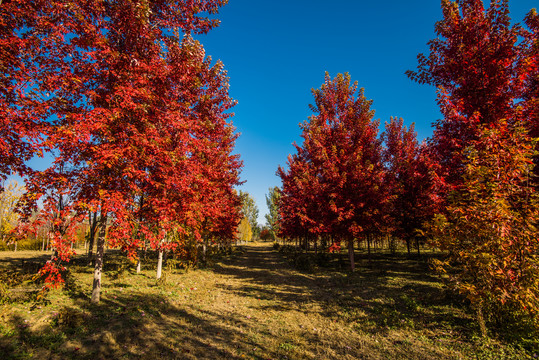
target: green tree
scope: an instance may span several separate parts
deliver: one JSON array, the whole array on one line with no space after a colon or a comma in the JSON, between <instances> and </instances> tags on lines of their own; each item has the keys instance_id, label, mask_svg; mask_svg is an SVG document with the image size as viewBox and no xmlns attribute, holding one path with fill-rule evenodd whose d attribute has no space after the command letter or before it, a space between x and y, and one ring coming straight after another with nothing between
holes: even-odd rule
<instances>
[{"instance_id":1,"label":"green tree","mask_svg":"<svg viewBox=\"0 0 539 360\"><path fill-rule=\"evenodd\" d=\"M259 210L257 206L254 198L247 192L240 190L239 195L241 199L242 205L242 209L241 211L243 215L249 222L252 234L255 238L259 236L260 232L260 229L258 225L258 220Z\"/></svg>"},{"instance_id":2,"label":"green tree","mask_svg":"<svg viewBox=\"0 0 539 360\"><path fill-rule=\"evenodd\" d=\"M265 197L267 206L269 210L269 213L265 215L266 223L272 239L276 239L279 229L280 216L279 211L279 205L278 205L281 193L279 188L276 186L269 189L269 193Z\"/></svg>"}]
</instances>

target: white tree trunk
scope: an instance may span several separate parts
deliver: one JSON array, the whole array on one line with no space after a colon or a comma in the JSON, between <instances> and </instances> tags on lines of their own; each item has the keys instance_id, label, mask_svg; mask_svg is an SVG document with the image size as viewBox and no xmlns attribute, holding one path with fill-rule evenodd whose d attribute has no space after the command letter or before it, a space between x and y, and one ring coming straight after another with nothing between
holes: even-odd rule
<instances>
[{"instance_id":1,"label":"white tree trunk","mask_svg":"<svg viewBox=\"0 0 539 360\"><path fill-rule=\"evenodd\" d=\"M156 278L159 279L161 278L162 272L163 255L163 251L164 250L160 249L158 255L157 271Z\"/></svg>"},{"instance_id":2,"label":"white tree trunk","mask_svg":"<svg viewBox=\"0 0 539 360\"><path fill-rule=\"evenodd\" d=\"M138 254L136 255L138 255L136 271L137 274L140 274L141 270L141 252L139 249L137 252Z\"/></svg>"},{"instance_id":3,"label":"white tree trunk","mask_svg":"<svg viewBox=\"0 0 539 360\"><path fill-rule=\"evenodd\" d=\"M207 247L206 238L204 238L203 245L202 257L204 262L206 261Z\"/></svg>"}]
</instances>

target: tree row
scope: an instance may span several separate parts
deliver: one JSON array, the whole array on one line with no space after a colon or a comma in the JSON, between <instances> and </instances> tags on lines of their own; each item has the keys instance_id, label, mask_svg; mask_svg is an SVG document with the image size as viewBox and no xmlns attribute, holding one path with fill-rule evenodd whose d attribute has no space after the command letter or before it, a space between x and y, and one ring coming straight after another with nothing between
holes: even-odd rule
<instances>
[{"instance_id":1,"label":"tree row","mask_svg":"<svg viewBox=\"0 0 539 360\"><path fill-rule=\"evenodd\" d=\"M1 74L0 79L0 177L15 173L26 177L26 193L22 200L23 226L18 228L22 236L37 229L44 223L51 224L48 235L55 254L41 271L47 283L61 282L61 272L73 254L72 245L80 222L89 221L90 239L97 241L92 302L99 302L105 243L122 249L133 259L138 258L137 249L150 248L159 251L159 273L163 250L181 249L187 242L219 242L225 244L232 239L240 218L240 199L234 187L239 184L240 159L232 153L237 135L229 119L235 102L228 96L228 79L220 61L214 64L191 34L203 34L219 24L207 14L214 14L225 1L218 0L186 1L20 1L14 0L0 5ZM36 156L52 157L52 164L44 170L31 169L26 162Z\"/></svg>"},{"instance_id":2,"label":"tree row","mask_svg":"<svg viewBox=\"0 0 539 360\"><path fill-rule=\"evenodd\" d=\"M539 308L539 264L537 175L539 171L536 152L539 121L539 17L534 9L526 16L524 26L511 23L507 2L494 0L487 9L481 0L442 1L443 19L436 23L437 38L429 42L430 54L418 56L418 70L406 72L412 80L436 86L442 118L434 123L434 134L426 142L418 144L413 125L406 129L401 119L392 118L381 135L369 100L348 75L326 76L324 84L313 92L312 116L301 125L303 142L288 159L287 167L277 169L283 183L278 204L280 217L278 223L280 235L290 241L300 241L304 247L321 245L328 252L347 245L352 271L354 267L354 245L365 241L369 247L373 238L391 237L405 241L410 252L410 244L423 242L448 254L446 260L435 263L439 270L450 271L453 284L472 301L485 333L484 311L508 307L530 314L536 319Z\"/></svg>"}]
</instances>

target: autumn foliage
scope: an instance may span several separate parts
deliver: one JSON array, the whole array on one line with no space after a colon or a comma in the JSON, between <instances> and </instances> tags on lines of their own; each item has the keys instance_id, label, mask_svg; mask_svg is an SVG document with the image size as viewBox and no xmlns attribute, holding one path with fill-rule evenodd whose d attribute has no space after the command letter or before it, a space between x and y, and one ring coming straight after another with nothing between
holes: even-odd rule
<instances>
[{"instance_id":1,"label":"autumn foliage","mask_svg":"<svg viewBox=\"0 0 539 360\"><path fill-rule=\"evenodd\" d=\"M533 137L537 135L537 15L533 9L526 18L529 31L517 25L511 25L507 1L494 1L485 9L481 0L462 0L456 2L442 1L443 19L436 24L437 39L430 41L430 56L419 55L419 71L407 73L412 79L437 86L439 103L443 118L437 122L434 134L430 142L431 152L439 164L437 175L443 185L441 194L446 205L433 224L435 244L450 254L449 259L441 266L446 271L452 264L458 269L453 284L471 300L476 309L482 330L486 333L485 319L503 307L527 312L537 318L539 287L537 280L537 199L533 161L535 157Z\"/></svg>"},{"instance_id":2,"label":"autumn foliage","mask_svg":"<svg viewBox=\"0 0 539 360\"><path fill-rule=\"evenodd\" d=\"M321 89L313 90L315 105L310 107L315 114L302 125L304 142L301 146L296 145L297 153L289 157L287 171L280 167L278 172L284 184L278 202L280 235L289 239L301 239L304 248L311 243L316 247L319 241L324 251L335 252L347 244L352 270L354 266L354 246L365 242L369 250L373 240L389 236L406 242L409 251L414 241L419 252L419 242L425 240L423 228L425 223L433 217L440 203L434 171L436 165L430 157L426 144L419 144L413 125L408 130L401 119L392 118L386 125L385 132L380 136L378 128L378 120L374 120L374 111L370 109L372 101L366 100L362 89L358 91L357 84L352 84L349 75L339 75L333 80L326 74L326 80Z\"/></svg>"},{"instance_id":3,"label":"autumn foliage","mask_svg":"<svg viewBox=\"0 0 539 360\"><path fill-rule=\"evenodd\" d=\"M62 272L74 254L72 245L83 222L90 221L90 238L97 241L92 301L99 302L105 245L121 249L131 260L140 260L140 250L153 249L159 254L158 279L164 253L185 254L200 243L205 258L207 245L228 245L236 238L247 242L259 234L255 199L237 189L242 162L233 152L237 135L231 121L235 101L229 96L227 75L222 62L213 62L197 39L219 24L213 17L226 0L57 1L11 1L0 2L0 183L13 173L26 177L26 192L17 205L19 224L9 235L29 234L45 226L54 254L40 272L49 287L62 284ZM539 15L532 9L521 24L511 23L507 1L493 0L486 9L482 0L441 0L443 18L434 25L437 37L428 43L430 53L418 55L418 69L406 73L414 81L435 86L442 118L436 121L432 138L419 142L413 125L406 126L403 119L391 118L381 133L371 102L348 74L326 75L320 89L313 89L312 115L300 125L302 142L277 171L283 186L269 189L267 227L259 236L297 243L297 249L338 253L347 247L351 271L355 268L355 250L364 243L370 256L373 239L403 242L410 256L412 247L430 246L443 251L447 258L436 262L438 270L448 273L453 286L471 301L484 334L489 317L511 310L539 321L538 175L539 99ZM36 156L54 159L46 170L31 169L27 161ZM1 233L4 238L7 221L2 220Z\"/></svg>"},{"instance_id":4,"label":"autumn foliage","mask_svg":"<svg viewBox=\"0 0 539 360\"><path fill-rule=\"evenodd\" d=\"M508 310L524 312L537 319L539 300L537 230L537 144L538 26L538 15L533 9L525 18L525 27L511 22L507 1L492 1L487 9L480 0L442 0L443 19L436 23L437 38L429 42L430 54L418 56L418 70L406 72L412 80L436 86L442 118L436 122L433 137L420 144L417 140L413 125L406 127L402 119L392 118L380 138L370 104L351 82L349 75L339 75L333 80L327 75L321 88L313 91L316 104L310 107L314 114L301 125L303 142L289 158L287 169L279 168L278 173L283 183L279 205L281 235L289 240L298 239L302 249L321 243L325 251L339 251L343 243L348 245L352 270L354 266L354 243L366 239L370 252L370 236L398 238L405 241L409 252L413 241L419 252L420 242L439 248L448 254L447 259L438 263L438 269L452 273L453 285L470 299L477 312L479 322L485 334L487 318Z\"/></svg>"},{"instance_id":5,"label":"autumn foliage","mask_svg":"<svg viewBox=\"0 0 539 360\"><path fill-rule=\"evenodd\" d=\"M378 129L378 121L373 120L374 113L370 108L371 102L364 97L362 89L358 90L357 84L352 83L348 74L340 74L333 80L327 74L321 89L313 90L315 105L310 106L314 114L302 126L304 142L301 147L296 144L297 154L288 159L289 171L279 168L278 173L284 183L280 198L281 234L290 237L298 236L317 237L329 234L348 244L353 267L353 246L355 239L361 238L376 230L382 219L383 207L388 195L383 188L383 171L381 159L381 142L377 139Z\"/></svg>"},{"instance_id":6,"label":"autumn foliage","mask_svg":"<svg viewBox=\"0 0 539 360\"><path fill-rule=\"evenodd\" d=\"M509 305L538 315L539 309L539 265L537 257L539 246L537 239L537 226L539 219L539 200L533 184L533 151L534 145L522 128L513 128L509 125L501 123L496 130L485 128L481 139L465 148L462 155L465 159L463 180L456 190L449 194L447 213L438 215L434 224L434 238L438 247L449 252L450 256L444 263L437 264L446 268L451 264L457 264L462 270L452 276L457 288L473 302L481 317L484 308L491 310L492 306Z\"/></svg>"},{"instance_id":7,"label":"autumn foliage","mask_svg":"<svg viewBox=\"0 0 539 360\"><path fill-rule=\"evenodd\" d=\"M390 224L388 231L396 237L405 241L409 253L414 242L419 252L419 241L425 241L424 224L432 218L439 208L441 200L437 188L439 184L434 173L438 166L431 158L427 144L418 142L413 122L408 129L404 124L403 119L392 118L389 123L385 123L385 130L381 137L384 142L383 158L386 172L384 185L391 194L389 205L387 209L387 220Z\"/></svg>"},{"instance_id":8,"label":"autumn foliage","mask_svg":"<svg viewBox=\"0 0 539 360\"><path fill-rule=\"evenodd\" d=\"M89 212L98 213L98 258L105 240L135 257L137 248L148 245L159 250L181 246L181 239L192 238L199 240L204 236L220 239L231 237L239 220L239 200L233 188L237 184L241 163L237 155L232 155L236 135L229 119L234 102L228 95L228 82L221 63L212 64L201 44L191 38L191 33L202 34L216 26L219 22L204 15L215 13L223 1L207 0L194 2L172 1L115 1L35 2L13 1L2 6L2 20L15 26L3 28L5 41L18 41L24 45L12 49L3 57L9 66L3 68L5 77L9 76L16 89L4 85L6 106L19 128L17 142L3 146L16 147L21 160L34 153L52 152L55 160L46 171L28 171L27 215L34 210L38 199L45 204L42 218L54 218L51 234L57 254L47 266L68 260L71 254L69 250L75 224ZM23 166L4 157L2 163L11 170L23 172ZM21 14L21 22L11 22L13 14ZM105 227L110 228L105 239ZM34 133L25 134L29 127Z\"/></svg>"}]
</instances>

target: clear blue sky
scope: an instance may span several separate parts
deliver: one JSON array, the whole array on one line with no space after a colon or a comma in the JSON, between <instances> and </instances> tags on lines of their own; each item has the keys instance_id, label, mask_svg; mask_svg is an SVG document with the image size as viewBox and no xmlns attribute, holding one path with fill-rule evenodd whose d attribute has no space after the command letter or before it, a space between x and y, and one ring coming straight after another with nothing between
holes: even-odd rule
<instances>
[{"instance_id":1,"label":"clear blue sky","mask_svg":"<svg viewBox=\"0 0 539 360\"><path fill-rule=\"evenodd\" d=\"M441 18L440 0L397 1L320 0L229 0L229 4L222 8L217 16L222 25L206 35L198 37L204 46L208 55L223 62L230 78L230 95L238 101L233 121L241 135L235 148L245 162L241 178L247 182L240 188L250 193L255 199L260 210L259 223L265 223L264 215L267 211L264 197L269 187L281 185L280 179L275 175L278 165L285 166L288 154L296 152L291 143L301 141L299 124L311 115L308 105L314 102L310 90L322 86L326 70L332 76L346 72L365 89L366 98L374 100L372 108L376 110L375 118L379 118L382 125L392 116L402 117L407 125L415 121L419 140L426 138L432 134L431 124L440 117L433 87L412 82L404 74L405 70L417 68L416 55L421 52L428 53L426 42L434 37L434 23ZM537 5L536 0L509 0L511 18L516 22L521 22L528 11Z\"/></svg>"}]
</instances>

